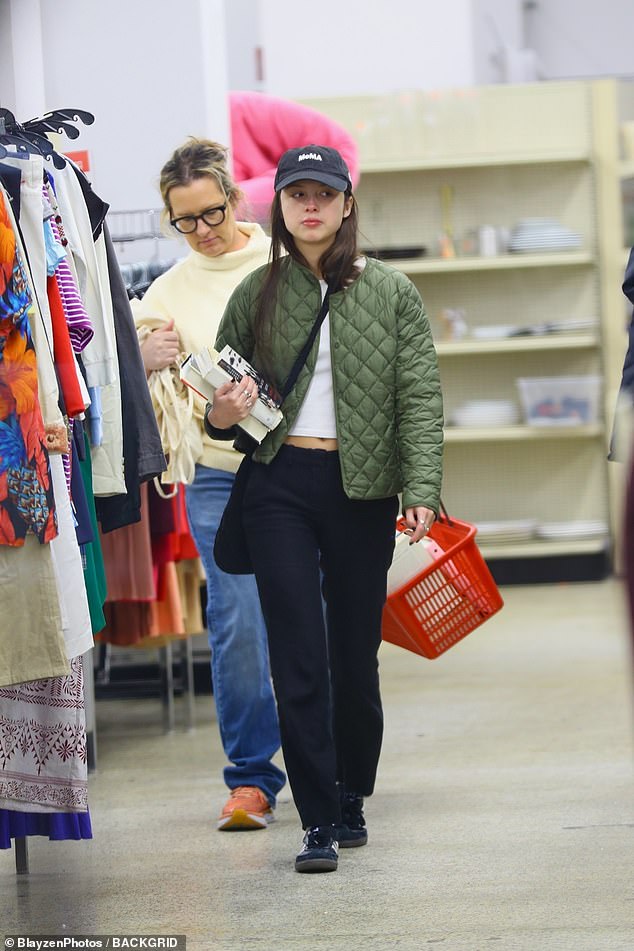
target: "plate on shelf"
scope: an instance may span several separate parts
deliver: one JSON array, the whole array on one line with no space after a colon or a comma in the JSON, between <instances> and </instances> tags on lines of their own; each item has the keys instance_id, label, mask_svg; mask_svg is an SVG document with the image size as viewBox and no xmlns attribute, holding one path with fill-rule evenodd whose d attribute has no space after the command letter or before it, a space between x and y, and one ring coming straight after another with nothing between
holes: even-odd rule
<instances>
[{"instance_id":1,"label":"plate on shelf","mask_svg":"<svg viewBox=\"0 0 634 951\"><path fill-rule=\"evenodd\" d=\"M453 424L462 427L471 427L504 426L513 425L519 422L520 416L519 409L513 401L501 399L493 399L489 400L473 400L467 401L455 409L451 417Z\"/></svg>"},{"instance_id":2,"label":"plate on shelf","mask_svg":"<svg viewBox=\"0 0 634 951\"><path fill-rule=\"evenodd\" d=\"M482 325L471 328L471 334L474 339L489 340L501 339L510 337L517 333L518 329L517 325Z\"/></svg>"},{"instance_id":3,"label":"plate on shelf","mask_svg":"<svg viewBox=\"0 0 634 951\"><path fill-rule=\"evenodd\" d=\"M476 523L477 533L477 541L482 542L499 543L527 541L534 537L537 522L533 519L525 520L502 520Z\"/></svg>"},{"instance_id":4,"label":"plate on shelf","mask_svg":"<svg viewBox=\"0 0 634 951\"><path fill-rule=\"evenodd\" d=\"M608 535L608 524L603 520L573 520L575 521L542 523L538 524L536 530L537 537L546 540L578 540L602 537Z\"/></svg>"},{"instance_id":5,"label":"plate on shelf","mask_svg":"<svg viewBox=\"0 0 634 951\"><path fill-rule=\"evenodd\" d=\"M542 336L556 334L576 333L593 329L597 327L599 323L598 318L571 318L530 324L512 325L484 325L473 327L470 332L473 339L484 340L493 340L529 336Z\"/></svg>"},{"instance_id":6,"label":"plate on shelf","mask_svg":"<svg viewBox=\"0 0 634 951\"><path fill-rule=\"evenodd\" d=\"M412 259L422 257L427 254L427 248L424 246L401 246L399 247L389 247L365 249L362 253L369 257L377 258L381 260L387 260Z\"/></svg>"},{"instance_id":7,"label":"plate on shelf","mask_svg":"<svg viewBox=\"0 0 634 951\"><path fill-rule=\"evenodd\" d=\"M580 240L574 242L564 243L559 241L551 243L542 241L529 244L510 242L508 250L512 253L553 253L567 251L579 250L581 246Z\"/></svg>"},{"instance_id":8,"label":"plate on shelf","mask_svg":"<svg viewBox=\"0 0 634 951\"><path fill-rule=\"evenodd\" d=\"M588 317L586 318L565 318L548 322L548 326L551 332L558 332L577 331L591 329L596 327L600 324L598 317Z\"/></svg>"},{"instance_id":9,"label":"plate on shelf","mask_svg":"<svg viewBox=\"0 0 634 951\"><path fill-rule=\"evenodd\" d=\"M581 246L582 238L580 234L572 231L552 219L524 219L512 231L509 239L508 250L512 252L529 252L578 250Z\"/></svg>"}]
</instances>

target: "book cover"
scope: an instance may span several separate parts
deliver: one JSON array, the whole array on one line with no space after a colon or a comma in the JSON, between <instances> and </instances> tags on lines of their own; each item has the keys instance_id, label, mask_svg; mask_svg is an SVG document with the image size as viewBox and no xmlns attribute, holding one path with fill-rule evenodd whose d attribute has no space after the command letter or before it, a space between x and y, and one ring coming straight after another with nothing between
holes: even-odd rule
<instances>
[{"instance_id":1,"label":"book cover","mask_svg":"<svg viewBox=\"0 0 634 951\"><path fill-rule=\"evenodd\" d=\"M206 348L197 353L189 355L180 367L180 379L202 397L211 403L216 388L231 380L238 382L246 375L254 379L258 387L258 398L253 404L248 417L237 424L259 442L273 429L278 425L282 418L282 414L279 408L279 395L249 363L231 348L227 346L219 353L212 348Z\"/></svg>"}]
</instances>

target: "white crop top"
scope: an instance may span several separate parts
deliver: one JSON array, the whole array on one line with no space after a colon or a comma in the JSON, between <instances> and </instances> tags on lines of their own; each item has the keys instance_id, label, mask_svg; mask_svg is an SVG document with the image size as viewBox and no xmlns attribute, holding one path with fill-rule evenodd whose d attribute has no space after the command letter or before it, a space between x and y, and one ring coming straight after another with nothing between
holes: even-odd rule
<instances>
[{"instance_id":1,"label":"white crop top","mask_svg":"<svg viewBox=\"0 0 634 951\"><path fill-rule=\"evenodd\" d=\"M324 438L337 438L330 346L330 325L328 312L321 326L318 353L314 372L305 397L295 422L289 431L290 436L308 436ZM322 302L326 291L326 281L320 281Z\"/></svg>"}]
</instances>

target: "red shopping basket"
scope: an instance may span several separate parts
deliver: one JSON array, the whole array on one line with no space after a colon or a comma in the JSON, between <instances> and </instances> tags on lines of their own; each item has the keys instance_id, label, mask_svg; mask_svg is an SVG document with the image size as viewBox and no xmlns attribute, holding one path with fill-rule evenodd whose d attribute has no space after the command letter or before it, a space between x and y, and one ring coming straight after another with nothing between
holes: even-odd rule
<instances>
[{"instance_id":1,"label":"red shopping basket","mask_svg":"<svg viewBox=\"0 0 634 951\"><path fill-rule=\"evenodd\" d=\"M475 541L476 529L474 525L442 515L434 524L428 534L442 551L429 566L388 596L383 613L382 636L384 640L431 659L436 658L487 620L503 606L503 600ZM402 519L398 528L405 528Z\"/></svg>"}]
</instances>

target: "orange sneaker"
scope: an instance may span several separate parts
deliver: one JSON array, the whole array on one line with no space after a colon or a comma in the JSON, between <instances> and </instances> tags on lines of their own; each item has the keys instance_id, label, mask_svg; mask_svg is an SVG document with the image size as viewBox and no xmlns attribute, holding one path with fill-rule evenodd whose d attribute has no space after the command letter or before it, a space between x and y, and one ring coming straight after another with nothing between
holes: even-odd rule
<instances>
[{"instance_id":1,"label":"orange sneaker","mask_svg":"<svg viewBox=\"0 0 634 951\"><path fill-rule=\"evenodd\" d=\"M232 790L229 798L226 803L218 820L217 829L224 831L250 830L266 828L269 822L274 821L274 812L264 793L258 787L250 786L241 786Z\"/></svg>"}]
</instances>

